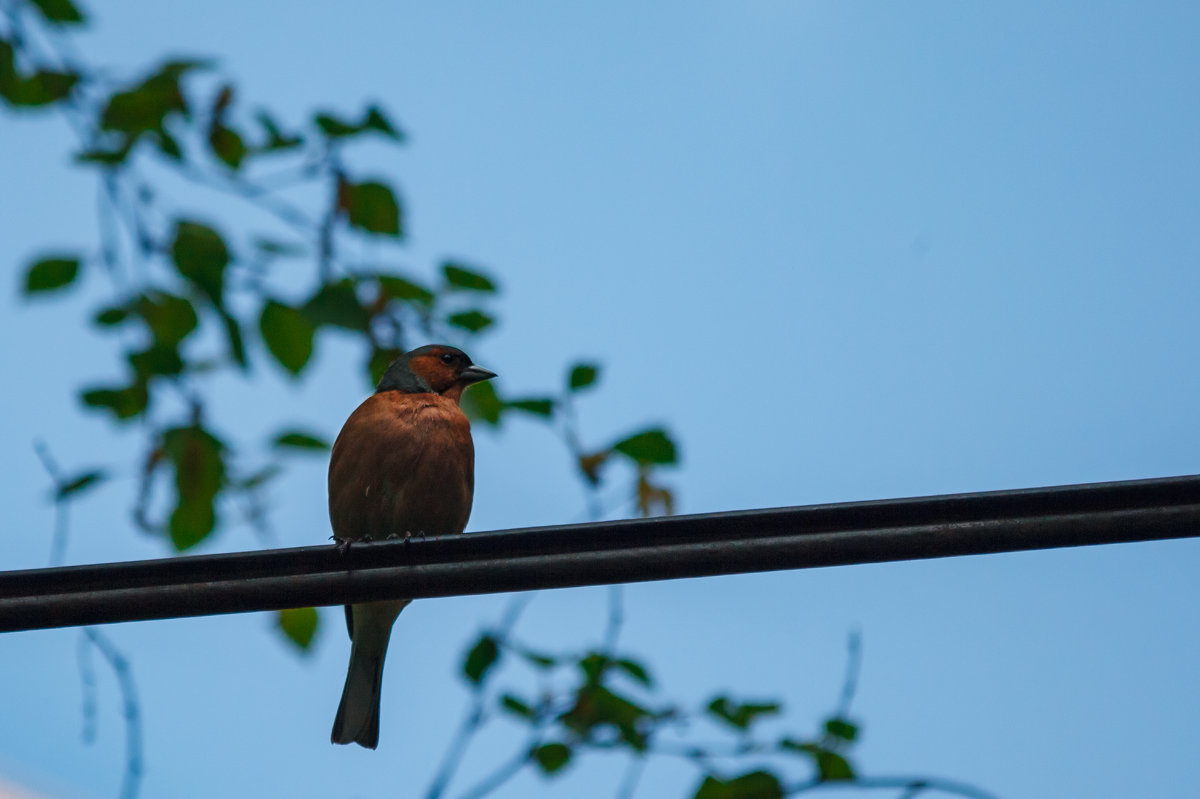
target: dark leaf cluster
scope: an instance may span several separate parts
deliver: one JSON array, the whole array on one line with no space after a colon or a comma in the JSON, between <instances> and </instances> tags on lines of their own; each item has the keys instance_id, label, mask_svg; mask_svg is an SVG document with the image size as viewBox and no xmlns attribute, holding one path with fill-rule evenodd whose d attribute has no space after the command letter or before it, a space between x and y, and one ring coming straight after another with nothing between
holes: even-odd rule
<instances>
[{"instance_id":1,"label":"dark leaf cluster","mask_svg":"<svg viewBox=\"0 0 1200 799\"><path fill-rule=\"evenodd\" d=\"M571 766L589 755L620 753L637 763L657 758L686 760L699 771L692 799L785 797L833 782L852 784L860 778L850 759L850 749L859 736L859 725L838 714L825 719L817 736L801 738L776 731L786 722L780 701L740 699L721 693L693 710L663 699L644 661L604 648L582 652L547 652L517 641L509 625L483 632L462 658L461 671L476 701L474 733L489 720L504 721L527 731L514 757L548 778L558 778L569 772ZM844 700L856 680L857 639L853 640ZM536 688L520 691L511 687L522 673Z\"/></svg>"}]
</instances>

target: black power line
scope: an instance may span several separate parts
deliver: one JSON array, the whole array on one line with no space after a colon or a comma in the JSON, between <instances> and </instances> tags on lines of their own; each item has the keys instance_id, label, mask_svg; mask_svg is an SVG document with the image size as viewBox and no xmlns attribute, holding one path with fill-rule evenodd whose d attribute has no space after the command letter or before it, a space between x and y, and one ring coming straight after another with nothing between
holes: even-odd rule
<instances>
[{"instance_id":1,"label":"black power line","mask_svg":"<svg viewBox=\"0 0 1200 799\"><path fill-rule=\"evenodd\" d=\"M1200 535L1200 475L1172 478L593 523L353 545L343 555L334 545L0 573L0 632L90 624L266 610L401 597L418 598L605 584L1189 537Z\"/></svg>"}]
</instances>

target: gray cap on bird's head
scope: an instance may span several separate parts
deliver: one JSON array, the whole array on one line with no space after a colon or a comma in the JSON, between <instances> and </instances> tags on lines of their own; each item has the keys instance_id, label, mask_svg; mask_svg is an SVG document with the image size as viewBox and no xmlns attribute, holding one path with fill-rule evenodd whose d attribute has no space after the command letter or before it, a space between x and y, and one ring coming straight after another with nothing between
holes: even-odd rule
<instances>
[{"instance_id":1,"label":"gray cap on bird's head","mask_svg":"<svg viewBox=\"0 0 1200 799\"><path fill-rule=\"evenodd\" d=\"M495 377L495 373L474 365L469 357L461 350L452 346L435 344L422 346L399 356L386 369L376 388L376 392L397 391L404 393L442 393L452 386L465 386Z\"/></svg>"}]
</instances>

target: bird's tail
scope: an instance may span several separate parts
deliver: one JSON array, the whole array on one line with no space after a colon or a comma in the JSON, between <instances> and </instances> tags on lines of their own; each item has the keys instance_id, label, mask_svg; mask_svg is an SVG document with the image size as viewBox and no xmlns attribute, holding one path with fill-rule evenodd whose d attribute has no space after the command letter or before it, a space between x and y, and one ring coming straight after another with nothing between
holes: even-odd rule
<instances>
[{"instance_id":1,"label":"bird's tail","mask_svg":"<svg viewBox=\"0 0 1200 799\"><path fill-rule=\"evenodd\" d=\"M352 649L346 681L332 730L331 741L336 744L347 744L354 742L371 749L377 748L379 732L379 715L384 662L392 626L401 609L405 603L385 602L354 605L351 614Z\"/></svg>"}]
</instances>

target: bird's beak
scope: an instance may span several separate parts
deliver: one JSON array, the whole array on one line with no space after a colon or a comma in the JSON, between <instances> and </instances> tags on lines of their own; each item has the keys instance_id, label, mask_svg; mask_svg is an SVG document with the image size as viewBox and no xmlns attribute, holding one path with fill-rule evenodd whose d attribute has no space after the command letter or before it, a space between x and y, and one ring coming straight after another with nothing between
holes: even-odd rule
<instances>
[{"instance_id":1,"label":"bird's beak","mask_svg":"<svg viewBox=\"0 0 1200 799\"><path fill-rule=\"evenodd\" d=\"M467 385L487 380L497 376L495 373L481 367L475 365L471 365L463 369L459 374L459 380L462 384Z\"/></svg>"}]
</instances>

